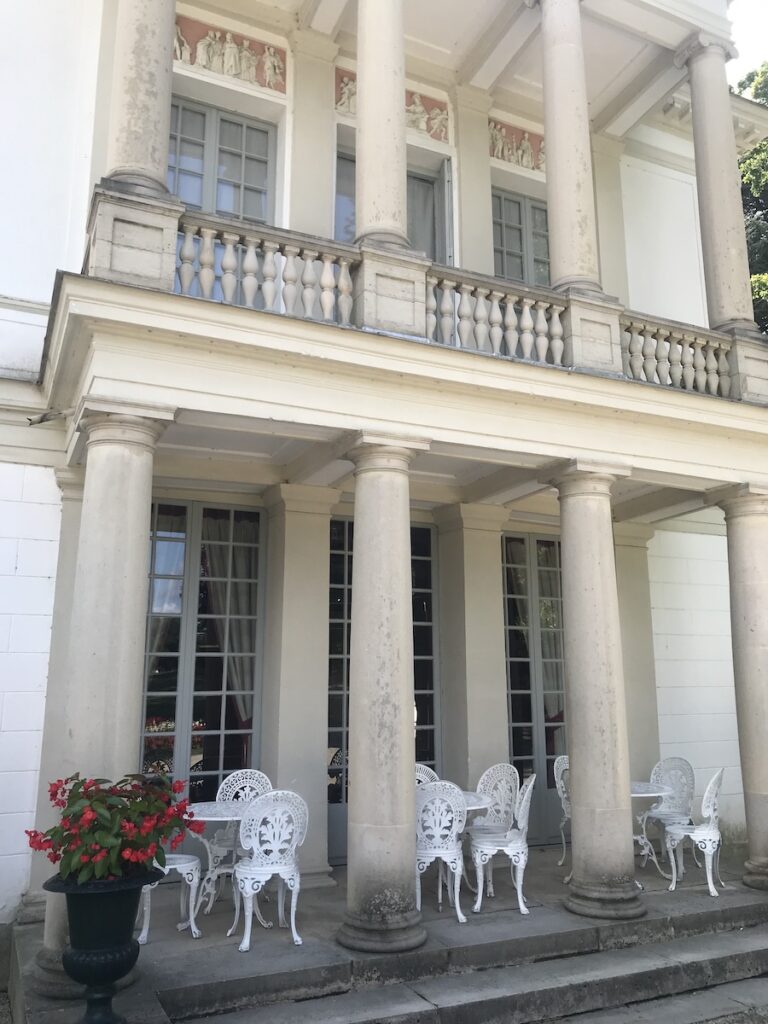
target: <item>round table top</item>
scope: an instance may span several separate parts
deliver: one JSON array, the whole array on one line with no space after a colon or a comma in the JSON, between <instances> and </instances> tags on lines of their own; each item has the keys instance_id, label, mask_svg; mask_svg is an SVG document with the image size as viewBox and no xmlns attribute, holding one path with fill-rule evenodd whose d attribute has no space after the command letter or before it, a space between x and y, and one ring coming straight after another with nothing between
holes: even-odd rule
<instances>
[{"instance_id":1,"label":"round table top","mask_svg":"<svg viewBox=\"0 0 768 1024\"><path fill-rule=\"evenodd\" d=\"M672 788L659 783L653 783L641 781L631 781L631 796L634 798L653 798L669 796L674 792Z\"/></svg>"},{"instance_id":2,"label":"round table top","mask_svg":"<svg viewBox=\"0 0 768 1024\"><path fill-rule=\"evenodd\" d=\"M203 821L241 821L251 802L244 800L229 800L227 801L212 801L191 803L188 809L196 819Z\"/></svg>"},{"instance_id":3,"label":"round table top","mask_svg":"<svg viewBox=\"0 0 768 1024\"><path fill-rule=\"evenodd\" d=\"M467 810L472 811L481 810L489 808L491 804L491 800L489 796L475 791L462 791L466 804Z\"/></svg>"}]
</instances>

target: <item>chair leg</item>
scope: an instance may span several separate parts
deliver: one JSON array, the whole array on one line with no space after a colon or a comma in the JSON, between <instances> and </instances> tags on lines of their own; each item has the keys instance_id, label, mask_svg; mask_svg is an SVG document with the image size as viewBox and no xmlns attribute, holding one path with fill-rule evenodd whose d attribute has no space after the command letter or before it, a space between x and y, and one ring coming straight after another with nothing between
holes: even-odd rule
<instances>
[{"instance_id":1,"label":"chair leg","mask_svg":"<svg viewBox=\"0 0 768 1024\"><path fill-rule=\"evenodd\" d=\"M473 907L473 913L480 913L483 895L484 875L483 863L478 853L476 857L473 853L473 861L475 866L477 891L475 903Z\"/></svg>"},{"instance_id":2,"label":"chair leg","mask_svg":"<svg viewBox=\"0 0 768 1024\"><path fill-rule=\"evenodd\" d=\"M677 862L678 876L681 880L684 876L685 870L684 871L683 851L684 843L680 842L677 846L676 850Z\"/></svg>"},{"instance_id":3,"label":"chair leg","mask_svg":"<svg viewBox=\"0 0 768 1024\"><path fill-rule=\"evenodd\" d=\"M560 831L562 843L562 855L560 859L557 863L557 867L562 867L565 863L567 852L566 842L563 825L561 823L560 827Z\"/></svg>"},{"instance_id":4,"label":"chair leg","mask_svg":"<svg viewBox=\"0 0 768 1024\"><path fill-rule=\"evenodd\" d=\"M303 940L298 935L295 922L297 903L300 885L299 877L295 877L293 886L291 889L291 897L290 918L291 928L294 944L299 945L303 944Z\"/></svg>"},{"instance_id":5,"label":"chair leg","mask_svg":"<svg viewBox=\"0 0 768 1024\"><path fill-rule=\"evenodd\" d=\"M421 909L422 894L421 885L421 874L417 869L416 876L416 908L420 913Z\"/></svg>"},{"instance_id":6,"label":"chair leg","mask_svg":"<svg viewBox=\"0 0 768 1024\"><path fill-rule=\"evenodd\" d=\"M515 867L516 885L519 908L521 915L527 915L531 912L527 908L523 894L523 882L525 870L527 862L527 858L521 860Z\"/></svg>"},{"instance_id":7,"label":"chair leg","mask_svg":"<svg viewBox=\"0 0 768 1024\"><path fill-rule=\"evenodd\" d=\"M251 893L243 893L244 911L244 932L243 939L239 947L240 952L249 952L251 935L254 897Z\"/></svg>"},{"instance_id":8,"label":"chair leg","mask_svg":"<svg viewBox=\"0 0 768 1024\"><path fill-rule=\"evenodd\" d=\"M142 928L138 940L139 945L144 945L147 943L150 923L151 899L151 886L145 886L142 891Z\"/></svg>"},{"instance_id":9,"label":"chair leg","mask_svg":"<svg viewBox=\"0 0 768 1024\"><path fill-rule=\"evenodd\" d=\"M184 881L183 875L180 875L179 904L179 917L180 921L183 921L185 913L185 907L187 891Z\"/></svg>"},{"instance_id":10,"label":"chair leg","mask_svg":"<svg viewBox=\"0 0 768 1024\"><path fill-rule=\"evenodd\" d=\"M667 836L665 841L668 858L671 866L672 878L668 891L675 891L677 882L677 878L676 857L673 845L669 837Z\"/></svg>"},{"instance_id":11,"label":"chair leg","mask_svg":"<svg viewBox=\"0 0 768 1024\"><path fill-rule=\"evenodd\" d=\"M456 912L457 919L459 923L466 923L466 918L461 910L459 896L462 877L462 872L458 864L452 869L448 868L449 874L452 873L453 879L453 902Z\"/></svg>"},{"instance_id":12,"label":"chair leg","mask_svg":"<svg viewBox=\"0 0 768 1024\"><path fill-rule=\"evenodd\" d=\"M188 889L188 917L190 930L193 938L196 939L201 937L201 930L196 926L195 915L195 910L200 879L200 870L198 866L192 870L189 882L184 882ZM237 892L233 876L232 880L233 892Z\"/></svg>"},{"instance_id":13,"label":"chair leg","mask_svg":"<svg viewBox=\"0 0 768 1024\"><path fill-rule=\"evenodd\" d=\"M692 839L692 848L693 858L695 863L698 868L701 868L702 866L701 862L698 860L696 843Z\"/></svg>"},{"instance_id":14,"label":"chair leg","mask_svg":"<svg viewBox=\"0 0 768 1024\"><path fill-rule=\"evenodd\" d=\"M278 923L280 928L287 928L287 923L285 915L285 884L282 877L278 875L277 886L278 887L277 896Z\"/></svg>"},{"instance_id":15,"label":"chair leg","mask_svg":"<svg viewBox=\"0 0 768 1024\"><path fill-rule=\"evenodd\" d=\"M260 910L258 898L255 894L253 902L253 913L261 926L266 929L269 929L273 927L273 923L265 920Z\"/></svg>"},{"instance_id":16,"label":"chair leg","mask_svg":"<svg viewBox=\"0 0 768 1024\"><path fill-rule=\"evenodd\" d=\"M232 891L235 914L233 924L227 932L227 937L232 936L236 931L239 922L241 897L240 890L235 876L233 874L232 883Z\"/></svg>"},{"instance_id":17,"label":"chair leg","mask_svg":"<svg viewBox=\"0 0 768 1024\"><path fill-rule=\"evenodd\" d=\"M713 881L713 866L714 854L708 849L704 851L705 866L707 881L710 896L717 898L718 894Z\"/></svg>"},{"instance_id":18,"label":"chair leg","mask_svg":"<svg viewBox=\"0 0 768 1024\"><path fill-rule=\"evenodd\" d=\"M722 888L726 887L721 877L719 869L720 861L720 857L722 845L719 845L714 855L714 867L717 878ZM695 849L695 843L694 845L694 851Z\"/></svg>"},{"instance_id":19,"label":"chair leg","mask_svg":"<svg viewBox=\"0 0 768 1024\"><path fill-rule=\"evenodd\" d=\"M488 862L487 885L487 896L491 898L495 897L493 878L493 858L490 858Z\"/></svg>"}]
</instances>

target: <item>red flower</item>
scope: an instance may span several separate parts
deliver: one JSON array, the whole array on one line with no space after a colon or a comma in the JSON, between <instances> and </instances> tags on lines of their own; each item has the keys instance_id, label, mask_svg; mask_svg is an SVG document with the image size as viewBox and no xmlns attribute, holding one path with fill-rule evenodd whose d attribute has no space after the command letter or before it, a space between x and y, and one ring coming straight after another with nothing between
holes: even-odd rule
<instances>
[{"instance_id":1,"label":"red flower","mask_svg":"<svg viewBox=\"0 0 768 1024\"><path fill-rule=\"evenodd\" d=\"M83 854L80 858L80 862L84 864L86 864L90 862L90 858L87 854Z\"/></svg>"},{"instance_id":2,"label":"red flower","mask_svg":"<svg viewBox=\"0 0 768 1024\"><path fill-rule=\"evenodd\" d=\"M172 783L172 792L176 794L183 792L185 787L185 783L181 780L177 780Z\"/></svg>"},{"instance_id":3,"label":"red flower","mask_svg":"<svg viewBox=\"0 0 768 1024\"><path fill-rule=\"evenodd\" d=\"M187 825L188 829L194 833L200 835L205 831L205 822L201 821L193 820L188 820Z\"/></svg>"}]
</instances>

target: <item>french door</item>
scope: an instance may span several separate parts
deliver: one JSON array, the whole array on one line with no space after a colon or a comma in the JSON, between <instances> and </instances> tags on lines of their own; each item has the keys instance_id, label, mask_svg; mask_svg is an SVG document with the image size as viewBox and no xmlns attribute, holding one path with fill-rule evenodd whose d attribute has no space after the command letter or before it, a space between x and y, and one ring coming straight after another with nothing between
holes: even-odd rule
<instances>
[{"instance_id":1,"label":"french door","mask_svg":"<svg viewBox=\"0 0 768 1024\"><path fill-rule=\"evenodd\" d=\"M229 772L257 764L260 693L262 548L259 511L195 503L167 502L152 505L150 584L145 655L145 712L141 763L144 772L162 772L188 782L191 800L214 800L220 782Z\"/></svg>"},{"instance_id":2,"label":"french door","mask_svg":"<svg viewBox=\"0 0 768 1024\"><path fill-rule=\"evenodd\" d=\"M328 853L330 864L343 863L346 859L348 772L349 658L350 645L354 524L351 520L333 519L330 528L329 658L328 709ZM439 757L439 720L436 679L435 596L436 586L433 561L433 529L428 526L411 526L411 559L414 663L414 716L415 760L437 769Z\"/></svg>"},{"instance_id":3,"label":"french door","mask_svg":"<svg viewBox=\"0 0 768 1024\"><path fill-rule=\"evenodd\" d=\"M560 805L555 788L553 765L558 755L567 753L565 711L560 542L556 538L521 534L505 534L502 539L510 759L519 772L521 783L534 772L536 777L528 836L533 842L546 843L559 837Z\"/></svg>"}]
</instances>

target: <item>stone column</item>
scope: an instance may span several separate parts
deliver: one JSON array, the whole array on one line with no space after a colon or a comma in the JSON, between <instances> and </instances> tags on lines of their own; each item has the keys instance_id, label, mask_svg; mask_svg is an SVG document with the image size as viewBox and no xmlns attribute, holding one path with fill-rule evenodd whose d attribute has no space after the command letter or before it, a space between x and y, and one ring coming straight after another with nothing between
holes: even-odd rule
<instances>
[{"instance_id":1,"label":"stone column","mask_svg":"<svg viewBox=\"0 0 768 1024\"><path fill-rule=\"evenodd\" d=\"M720 329L757 330L754 320L741 193L741 184L733 125L730 95L726 78L725 63L735 52L729 42L698 33L689 38L677 54L675 60L679 67L687 66L689 70L698 197L704 267L710 327Z\"/></svg>"},{"instance_id":2,"label":"stone column","mask_svg":"<svg viewBox=\"0 0 768 1024\"><path fill-rule=\"evenodd\" d=\"M543 62L544 121L547 152L546 175L552 285L559 289L574 288L580 291L601 292L589 121L579 0L526 0L528 6L541 3Z\"/></svg>"},{"instance_id":3,"label":"stone column","mask_svg":"<svg viewBox=\"0 0 768 1024\"><path fill-rule=\"evenodd\" d=\"M301 853L302 888L333 884L328 863L327 819L328 611L330 548L330 512L340 493L329 488L297 485L279 485L266 491L265 500L269 515L268 538L267 603L270 625L267 631L261 717L262 732L260 765L276 787L291 789L301 793L308 803L311 825Z\"/></svg>"},{"instance_id":4,"label":"stone column","mask_svg":"<svg viewBox=\"0 0 768 1024\"><path fill-rule=\"evenodd\" d=\"M357 127L356 150L356 224L358 240L402 246L408 246L407 229L406 176L405 83L403 25L403 0L357 0Z\"/></svg>"},{"instance_id":5,"label":"stone column","mask_svg":"<svg viewBox=\"0 0 768 1024\"><path fill-rule=\"evenodd\" d=\"M77 771L88 776L116 778L139 767L142 714L143 670L147 605L153 453L163 425L154 419L131 415L97 413L87 416L81 425L86 435L86 469L70 624L68 676L72 681L61 733L67 738L60 751L59 774L65 776Z\"/></svg>"},{"instance_id":6,"label":"stone column","mask_svg":"<svg viewBox=\"0 0 768 1024\"><path fill-rule=\"evenodd\" d=\"M509 760L509 744L501 550L501 529L510 517L506 508L487 504L461 504L439 508L435 514L439 539L440 652L443 732L443 776L467 788L474 788L481 774L489 765Z\"/></svg>"},{"instance_id":7,"label":"stone column","mask_svg":"<svg viewBox=\"0 0 768 1024\"><path fill-rule=\"evenodd\" d=\"M337 940L348 948L372 951L399 952L420 946L427 939L415 902L414 698L408 466L416 449L426 449L426 442L364 437L349 454L355 465L354 554L350 675L349 737L348 860L347 910Z\"/></svg>"},{"instance_id":8,"label":"stone column","mask_svg":"<svg viewBox=\"0 0 768 1024\"><path fill-rule=\"evenodd\" d=\"M559 492L562 546L562 577L565 653L565 684L570 764L573 876L565 906L574 913L595 918L637 918L645 913L634 882L633 826L620 623L611 513L611 485L621 472L612 467L584 466L574 463L554 480Z\"/></svg>"},{"instance_id":9,"label":"stone column","mask_svg":"<svg viewBox=\"0 0 768 1024\"><path fill-rule=\"evenodd\" d=\"M745 865L744 884L754 888L768 890L768 745L766 741L766 729L768 725L768 560L768 489L746 486L734 490L720 501L726 517L730 588L731 625L737 717L748 842L748 859Z\"/></svg>"},{"instance_id":10,"label":"stone column","mask_svg":"<svg viewBox=\"0 0 768 1024\"><path fill-rule=\"evenodd\" d=\"M123 190L151 196L167 195L166 182L169 140L175 10L175 0L118 0L107 160L109 181Z\"/></svg>"}]
</instances>

